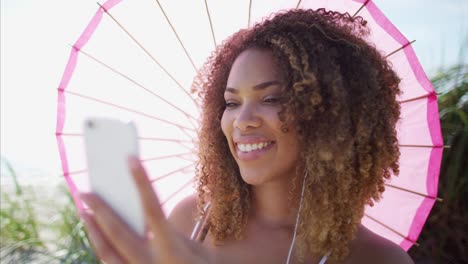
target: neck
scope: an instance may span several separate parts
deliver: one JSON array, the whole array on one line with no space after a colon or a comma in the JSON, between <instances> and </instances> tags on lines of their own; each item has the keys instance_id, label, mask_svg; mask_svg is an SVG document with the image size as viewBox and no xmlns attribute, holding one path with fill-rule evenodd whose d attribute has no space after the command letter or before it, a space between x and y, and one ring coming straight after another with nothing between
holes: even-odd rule
<instances>
[{"instance_id":1,"label":"neck","mask_svg":"<svg viewBox=\"0 0 468 264\"><path fill-rule=\"evenodd\" d=\"M302 186L302 177L296 177L295 189L293 194L289 191L293 188L293 184L291 180L279 182L280 181L271 182L258 186L252 186L252 218L263 224L280 227L294 227L296 220L299 199Z\"/></svg>"}]
</instances>

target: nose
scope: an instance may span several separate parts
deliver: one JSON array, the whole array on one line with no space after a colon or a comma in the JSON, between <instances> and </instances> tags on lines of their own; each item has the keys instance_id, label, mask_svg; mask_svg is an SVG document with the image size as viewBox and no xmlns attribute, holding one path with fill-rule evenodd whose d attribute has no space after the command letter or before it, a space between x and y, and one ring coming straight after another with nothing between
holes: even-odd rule
<instances>
[{"instance_id":1,"label":"nose","mask_svg":"<svg viewBox=\"0 0 468 264\"><path fill-rule=\"evenodd\" d=\"M260 116L257 112L257 110L255 106L250 104L243 104L239 109L234 121L234 128L237 128L242 131L246 131L252 128L256 128L260 126L262 122Z\"/></svg>"}]
</instances>

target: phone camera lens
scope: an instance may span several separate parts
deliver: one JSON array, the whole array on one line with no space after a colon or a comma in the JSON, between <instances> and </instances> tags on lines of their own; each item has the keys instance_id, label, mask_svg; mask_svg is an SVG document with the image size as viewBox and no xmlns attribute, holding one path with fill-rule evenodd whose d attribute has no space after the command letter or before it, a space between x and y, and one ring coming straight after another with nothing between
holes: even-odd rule
<instances>
[{"instance_id":1,"label":"phone camera lens","mask_svg":"<svg viewBox=\"0 0 468 264\"><path fill-rule=\"evenodd\" d=\"M92 129L92 127L93 129L95 125L93 121L88 121L87 124L88 128Z\"/></svg>"}]
</instances>

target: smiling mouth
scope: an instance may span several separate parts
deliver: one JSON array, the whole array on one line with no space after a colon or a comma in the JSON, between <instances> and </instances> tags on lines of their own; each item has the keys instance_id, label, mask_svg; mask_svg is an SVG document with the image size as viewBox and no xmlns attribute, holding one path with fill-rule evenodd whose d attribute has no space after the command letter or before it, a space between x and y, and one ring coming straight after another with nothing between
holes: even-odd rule
<instances>
[{"instance_id":1,"label":"smiling mouth","mask_svg":"<svg viewBox=\"0 0 468 264\"><path fill-rule=\"evenodd\" d=\"M265 142L260 142L251 144L237 143L236 145L238 150L242 152L243 153L250 153L250 152L262 150L268 147L274 143L273 141L263 141Z\"/></svg>"}]
</instances>

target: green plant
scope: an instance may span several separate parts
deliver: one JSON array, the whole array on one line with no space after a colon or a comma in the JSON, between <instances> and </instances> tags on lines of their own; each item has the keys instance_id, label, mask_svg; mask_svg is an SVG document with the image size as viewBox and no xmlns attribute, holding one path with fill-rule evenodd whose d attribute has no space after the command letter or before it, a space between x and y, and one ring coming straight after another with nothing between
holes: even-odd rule
<instances>
[{"instance_id":1,"label":"green plant","mask_svg":"<svg viewBox=\"0 0 468 264\"><path fill-rule=\"evenodd\" d=\"M30 256L35 252L41 252L46 248L39 236L38 227L38 223L33 206L31 205L31 201L34 200L34 193L29 189L24 189L18 182L16 173L13 169L10 163L2 158L2 162L7 169L10 177L11 175L14 185L14 192L2 192L2 199L0 213L1 238L0 243L2 254L2 259L5 257L10 257L14 259L18 257Z\"/></svg>"},{"instance_id":2,"label":"green plant","mask_svg":"<svg viewBox=\"0 0 468 264\"><path fill-rule=\"evenodd\" d=\"M78 217L76 208L72 198L68 190L65 185L61 185L60 188L61 193L67 197L67 202L59 211L59 219L58 224L53 226L54 229L57 235L58 241L57 247L60 249L54 254L63 259L63 263L99 263L93 251L86 232L83 225Z\"/></svg>"},{"instance_id":3,"label":"green plant","mask_svg":"<svg viewBox=\"0 0 468 264\"><path fill-rule=\"evenodd\" d=\"M77 215L76 208L67 188L63 184L59 186L59 196L67 196L66 201L61 203L41 200L34 195L34 188L22 186L18 180L16 173L9 162L2 158L2 162L5 166L13 182L13 190L2 190L2 196L0 216L1 230L1 241L0 245L1 251L0 259L2 263L99 263L95 256L84 228ZM52 221L43 222L40 220L41 210L45 206L49 208L58 208L53 213ZM48 240L40 235L47 232L53 238Z\"/></svg>"}]
</instances>

